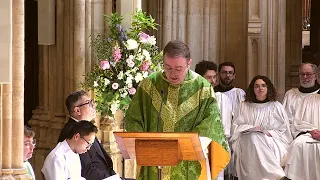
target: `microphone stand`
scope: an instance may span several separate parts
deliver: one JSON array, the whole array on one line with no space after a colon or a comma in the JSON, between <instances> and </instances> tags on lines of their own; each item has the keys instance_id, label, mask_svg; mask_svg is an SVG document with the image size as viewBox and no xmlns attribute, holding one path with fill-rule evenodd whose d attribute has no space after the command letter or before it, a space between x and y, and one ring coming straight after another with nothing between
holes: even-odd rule
<instances>
[{"instance_id":1,"label":"microphone stand","mask_svg":"<svg viewBox=\"0 0 320 180\"><path fill-rule=\"evenodd\" d=\"M158 119L156 130L156 132L159 132L159 125L161 117L162 108L164 100L164 90L161 90L161 97L162 97L159 113L158 117L157 121ZM158 178L158 180L161 180L162 178L162 166L157 166Z\"/></svg>"},{"instance_id":2,"label":"microphone stand","mask_svg":"<svg viewBox=\"0 0 320 180\"><path fill-rule=\"evenodd\" d=\"M122 171L122 177L125 178L125 160L122 156L122 164L123 162ZM125 132L125 113L124 116L122 126L123 126L122 129L123 127L123 132Z\"/></svg>"}]
</instances>

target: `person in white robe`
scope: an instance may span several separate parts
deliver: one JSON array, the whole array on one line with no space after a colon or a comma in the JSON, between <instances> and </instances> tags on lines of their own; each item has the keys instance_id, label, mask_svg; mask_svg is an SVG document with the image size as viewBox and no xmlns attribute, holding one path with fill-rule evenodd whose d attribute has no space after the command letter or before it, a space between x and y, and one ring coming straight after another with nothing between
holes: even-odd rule
<instances>
[{"instance_id":1,"label":"person in white robe","mask_svg":"<svg viewBox=\"0 0 320 180\"><path fill-rule=\"evenodd\" d=\"M232 129L233 133L231 139L232 147L235 153L236 169L238 180L259 180L266 179L275 180L285 178L285 174L282 165L287 152L287 148L290 144L292 140L287 114L282 104L276 101L276 91L270 80L264 76L255 76L251 82L247 90L247 95L245 101L240 103L238 110L234 118L234 121Z\"/></svg>"},{"instance_id":2,"label":"person in white robe","mask_svg":"<svg viewBox=\"0 0 320 180\"><path fill-rule=\"evenodd\" d=\"M49 154L46 158L43 166L41 170L46 180L85 180L85 178L81 177L81 164L79 154L85 153L92 145L94 141L95 136L98 131L97 127L90 122L86 121L78 121L75 125L65 140L57 144L57 145Z\"/></svg>"},{"instance_id":3,"label":"person in white robe","mask_svg":"<svg viewBox=\"0 0 320 180\"><path fill-rule=\"evenodd\" d=\"M224 132L228 140L230 139L231 135L230 133L231 129L232 111L232 107L231 100L224 94L220 92L215 92L217 102L222 117L222 121L224 128ZM217 82L217 66L214 62L210 61L202 61L197 64L196 63L195 72L199 74L209 81L211 84L214 88Z\"/></svg>"},{"instance_id":4,"label":"person in white robe","mask_svg":"<svg viewBox=\"0 0 320 180\"><path fill-rule=\"evenodd\" d=\"M228 142L231 136L231 131L232 111L232 104L230 104L230 99L224 94L220 92L215 92L217 102L220 112L222 121L224 128L224 133L227 138ZM217 81L217 66L214 62L210 61L202 61L197 64L196 63L195 72L199 74L209 81L213 87L216 85ZM221 171L216 179L219 180L223 180L224 178L224 171L225 170Z\"/></svg>"},{"instance_id":5,"label":"person in white robe","mask_svg":"<svg viewBox=\"0 0 320 180\"><path fill-rule=\"evenodd\" d=\"M35 133L32 129L27 126L24 126L24 154L23 158L24 162L23 164L25 168L26 168L28 173L31 177L31 180L35 180L35 176L34 171L31 165L28 160L32 157L34 148L35 148L36 143L36 139L34 139Z\"/></svg>"},{"instance_id":6,"label":"person in white robe","mask_svg":"<svg viewBox=\"0 0 320 180\"><path fill-rule=\"evenodd\" d=\"M295 115L292 127L294 137L296 137L292 143L288 151L287 163L285 169L287 177L293 180L316 180L320 179L320 96L319 92L316 94L305 97L300 105L299 105Z\"/></svg>"},{"instance_id":7,"label":"person in white robe","mask_svg":"<svg viewBox=\"0 0 320 180\"><path fill-rule=\"evenodd\" d=\"M302 63L299 68L299 73L300 87L298 88L293 88L291 89L286 92L283 100L283 104L288 114L289 120L291 125L296 112L298 104L299 105L300 104L304 97L305 97L312 94L316 94L319 90L320 86L317 82L316 77L317 66L313 64L309 63Z\"/></svg>"}]
</instances>

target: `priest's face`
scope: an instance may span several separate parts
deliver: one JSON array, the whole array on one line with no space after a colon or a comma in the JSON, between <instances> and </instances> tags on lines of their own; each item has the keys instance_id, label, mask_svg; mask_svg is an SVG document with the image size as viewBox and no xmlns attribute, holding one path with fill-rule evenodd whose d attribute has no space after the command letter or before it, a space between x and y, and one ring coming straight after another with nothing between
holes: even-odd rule
<instances>
[{"instance_id":1,"label":"priest's face","mask_svg":"<svg viewBox=\"0 0 320 180\"><path fill-rule=\"evenodd\" d=\"M175 84L180 84L183 82L190 67L192 61L190 58L189 60L184 57L178 56L180 57L169 57L166 55L164 55L164 69L166 77L170 83Z\"/></svg>"},{"instance_id":2,"label":"priest's face","mask_svg":"<svg viewBox=\"0 0 320 180\"><path fill-rule=\"evenodd\" d=\"M234 68L230 66L223 66L221 69L221 70L219 74L220 83L225 86L230 86L235 78L235 75Z\"/></svg>"},{"instance_id":3,"label":"priest's face","mask_svg":"<svg viewBox=\"0 0 320 180\"><path fill-rule=\"evenodd\" d=\"M82 136L79 134L74 135L74 137L73 137L76 142L75 153L81 154L86 152L90 149L94 142L95 136L97 134L93 133L88 134L90 135Z\"/></svg>"},{"instance_id":4,"label":"priest's face","mask_svg":"<svg viewBox=\"0 0 320 180\"><path fill-rule=\"evenodd\" d=\"M257 79L254 84L254 92L257 100L262 101L266 99L267 97L267 90L268 92L267 84L261 79Z\"/></svg>"},{"instance_id":5,"label":"priest's face","mask_svg":"<svg viewBox=\"0 0 320 180\"><path fill-rule=\"evenodd\" d=\"M312 66L309 64L305 64L301 66L300 71L299 78L300 76L300 83L302 87L307 88L313 87L315 84L316 79L316 75L313 71Z\"/></svg>"},{"instance_id":6,"label":"priest's face","mask_svg":"<svg viewBox=\"0 0 320 180\"><path fill-rule=\"evenodd\" d=\"M209 81L213 87L216 85L217 79L217 75L216 71L212 70L207 70L205 74L202 76Z\"/></svg>"}]
</instances>

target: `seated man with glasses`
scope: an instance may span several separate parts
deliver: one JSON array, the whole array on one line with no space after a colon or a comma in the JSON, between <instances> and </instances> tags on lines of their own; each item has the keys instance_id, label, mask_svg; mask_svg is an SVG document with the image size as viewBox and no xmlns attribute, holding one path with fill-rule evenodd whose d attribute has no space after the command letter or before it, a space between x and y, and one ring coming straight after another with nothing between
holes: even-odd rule
<instances>
[{"instance_id":1,"label":"seated man with glasses","mask_svg":"<svg viewBox=\"0 0 320 180\"><path fill-rule=\"evenodd\" d=\"M234 114L240 102L244 101L245 95L245 91L240 88L235 88L232 84L236 76L235 71L236 73L236 70L234 64L231 62L224 62L220 64L218 68L219 76L219 85L215 86L214 88L215 92L220 92L226 95L230 100L231 105L233 114Z\"/></svg>"},{"instance_id":2,"label":"seated man with glasses","mask_svg":"<svg viewBox=\"0 0 320 180\"><path fill-rule=\"evenodd\" d=\"M285 98L284 96L283 104L288 114L289 118L290 124L292 124L292 121L296 113L297 109L297 107L305 97L312 94L316 94L319 90L320 86L316 80L316 76L317 66L313 64L309 63L302 63L299 68L299 72L300 86L299 88L293 88L289 90L285 93Z\"/></svg>"},{"instance_id":3,"label":"seated man with glasses","mask_svg":"<svg viewBox=\"0 0 320 180\"><path fill-rule=\"evenodd\" d=\"M82 168L82 176L87 179L92 180L100 180L112 176L116 174L113 168L113 163L110 157L99 142L97 138L95 138L91 148L85 153L80 155L80 157ZM86 92L82 90L73 92L67 97L66 102L66 106L69 112L70 117L68 121L62 130L58 139L58 143L64 141L68 135L75 124L80 121L89 121L93 120L96 116L96 111L95 106L92 100L88 96Z\"/></svg>"},{"instance_id":4,"label":"seated man with glasses","mask_svg":"<svg viewBox=\"0 0 320 180\"><path fill-rule=\"evenodd\" d=\"M96 134L98 131L97 127L90 122L86 121L81 121L76 123L73 127L71 131L65 140L57 144L57 145L49 154L46 158L44 162L43 168L41 170L46 180L62 180L75 179L79 180L81 179L86 180L81 175L81 164L79 154L83 154L89 150L93 143L95 139Z\"/></svg>"},{"instance_id":5,"label":"seated man with glasses","mask_svg":"<svg viewBox=\"0 0 320 180\"><path fill-rule=\"evenodd\" d=\"M31 165L28 161L28 159L30 159L32 157L34 148L35 148L36 143L36 139L34 139L35 133L32 129L26 126L24 126L24 158L23 156L24 163L24 167L27 169L28 173L32 178L32 180L35 180L35 175L33 169Z\"/></svg>"}]
</instances>

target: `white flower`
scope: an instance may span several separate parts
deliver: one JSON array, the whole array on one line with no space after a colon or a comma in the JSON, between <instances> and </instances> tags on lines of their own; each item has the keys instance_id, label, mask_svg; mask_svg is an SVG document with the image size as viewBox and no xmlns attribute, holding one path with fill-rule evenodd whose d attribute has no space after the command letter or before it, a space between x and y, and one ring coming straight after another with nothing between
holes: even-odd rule
<instances>
[{"instance_id":1,"label":"white flower","mask_svg":"<svg viewBox=\"0 0 320 180\"><path fill-rule=\"evenodd\" d=\"M96 82L98 81L94 81L93 87L98 87L100 85Z\"/></svg>"},{"instance_id":2,"label":"white flower","mask_svg":"<svg viewBox=\"0 0 320 180\"><path fill-rule=\"evenodd\" d=\"M127 90L126 92L125 90L120 96L123 98L125 98L128 94Z\"/></svg>"},{"instance_id":3,"label":"white flower","mask_svg":"<svg viewBox=\"0 0 320 180\"><path fill-rule=\"evenodd\" d=\"M133 60L134 58L134 56L133 55L129 55L129 59Z\"/></svg>"},{"instance_id":4,"label":"white flower","mask_svg":"<svg viewBox=\"0 0 320 180\"><path fill-rule=\"evenodd\" d=\"M143 49L142 52L142 53L145 57L146 60L150 60L151 59L150 54L147 50Z\"/></svg>"},{"instance_id":5,"label":"white flower","mask_svg":"<svg viewBox=\"0 0 320 180\"><path fill-rule=\"evenodd\" d=\"M148 39L148 43L152 45L156 45L156 38L154 36L150 36Z\"/></svg>"},{"instance_id":6,"label":"white flower","mask_svg":"<svg viewBox=\"0 0 320 180\"><path fill-rule=\"evenodd\" d=\"M133 50L137 48L138 48L138 44L136 40L132 39L128 39L126 45L127 49L129 50Z\"/></svg>"},{"instance_id":7,"label":"white flower","mask_svg":"<svg viewBox=\"0 0 320 180\"><path fill-rule=\"evenodd\" d=\"M105 86L109 85L110 84L110 80L106 78L105 77L104 82Z\"/></svg>"},{"instance_id":8,"label":"white flower","mask_svg":"<svg viewBox=\"0 0 320 180\"><path fill-rule=\"evenodd\" d=\"M120 101L118 99L117 101L113 101L111 105L111 108L110 109L113 115L114 115L119 108L120 104L119 106Z\"/></svg>"},{"instance_id":9,"label":"white flower","mask_svg":"<svg viewBox=\"0 0 320 180\"><path fill-rule=\"evenodd\" d=\"M118 79L121 80L122 80L124 75L123 72L124 71L120 71L118 75L117 76Z\"/></svg>"},{"instance_id":10,"label":"white flower","mask_svg":"<svg viewBox=\"0 0 320 180\"><path fill-rule=\"evenodd\" d=\"M139 53L136 58L136 59L140 61L144 60L144 56L143 55Z\"/></svg>"},{"instance_id":11,"label":"white flower","mask_svg":"<svg viewBox=\"0 0 320 180\"><path fill-rule=\"evenodd\" d=\"M138 83L143 80L143 77L141 73L139 72L138 72L135 77L135 81Z\"/></svg>"},{"instance_id":12,"label":"white flower","mask_svg":"<svg viewBox=\"0 0 320 180\"><path fill-rule=\"evenodd\" d=\"M148 77L148 72L146 71L143 72L143 76L144 78Z\"/></svg>"},{"instance_id":13,"label":"white flower","mask_svg":"<svg viewBox=\"0 0 320 180\"><path fill-rule=\"evenodd\" d=\"M127 78L126 82L125 82L128 86L128 84L132 84L132 78Z\"/></svg>"},{"instance_id":14,"label":"white flower","mask_svg":"<svg viewBox=\"0 0 320 180\"><path fill-rule=\"evenodd\" d=\"M132 85L134 84L131 83L127 84L128 89L129 88L132 88L134 86Z\"/></svg>"}]
</instances>

